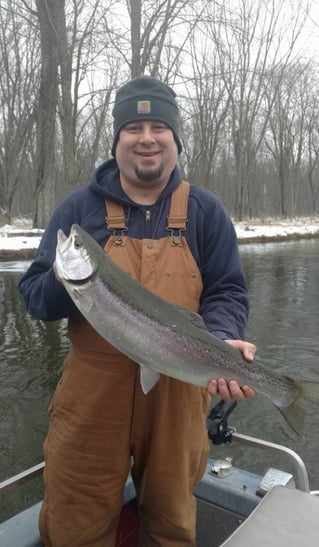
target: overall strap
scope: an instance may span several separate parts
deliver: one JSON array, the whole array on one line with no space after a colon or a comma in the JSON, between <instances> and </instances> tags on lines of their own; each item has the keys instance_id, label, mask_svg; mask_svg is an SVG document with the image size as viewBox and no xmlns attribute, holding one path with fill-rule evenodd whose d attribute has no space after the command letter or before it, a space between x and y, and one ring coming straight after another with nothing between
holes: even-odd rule
<instances>
[{"instance_id":1,"label":"overall strap","mask_svg":"<svg viewBox=\"0 0 319 547\"><path fill-rule=\"evenodd\" d=\"M170 209L167 221L167 230L177 230L182 231L186 230L187 220L188 199L189 195L190 186L188 182L182 181L175 191L172 194Z\"/></svg>"},{"instance_id":2,"label":"overall strap","mask_svg":"<svg viewBox=\"0 0 319 547\"><path fill-rule=\"evenodd\" d=\"M190 186L188 182L182 181L175 191L172 193L170 209L167 221L167 230L186 230L188 201ZM121 203L105 200L106 212L106 223L108 230L112 231L119 230L125 230L127 229L125 216L123 207Z\"/></svg>"},{"instance_id":3,"label":"overall strap","mask_svg":"<svg viewBox=\"0 0 319 547\"><path fill-rule=\"evenodd\" d=\"M125 216L123 207L121 203L105 200L106 212L106 221L107 229L111 231L120 230L127 230Z\"/></svg>"}]
</instances>

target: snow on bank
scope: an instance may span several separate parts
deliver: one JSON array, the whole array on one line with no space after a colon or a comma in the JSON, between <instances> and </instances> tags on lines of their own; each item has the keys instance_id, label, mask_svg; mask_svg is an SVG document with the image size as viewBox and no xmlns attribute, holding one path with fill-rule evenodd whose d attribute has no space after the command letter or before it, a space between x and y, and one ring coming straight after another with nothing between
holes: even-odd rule
<instances>
[{"instance_id":1,"label":"snow on bank","mask_svg":"<svg viewBox=\"0 0 319 547\"><path fill-rule=\"evenodd\" d=\"M21 258L21 259L33 257L39 245L44 230L37 229L21 228L6 224L0 228L0 259L4 259Z\"/></svg>"},{"instance_id":2,"label":"snow on bank","mask_svg":"<svg viewBox=\"0 0 319 547\"><path fill-rule=\"evenodd\" d=\"M269 218L264 221L256 220L248 220L239 223L235 223L235 227L239 243L264 242L268 242L319 237L319 216L315 217L284 220L273 219Z\"/></svg>"},{"instance_id":3,"label":"snow on bank","mask_svg":"<svg viewBox=\"0 0 319 547\"><path fill-rule=\"evenodd\" d=\"M283 220L272 219L258 220L247 220L239 223L235 223L235 227L239 243L271 242L298 239L319 237L319 216L315 217ZM43 230L27 228L9 225L0 226L0 259L16 259L14 258L27 259L33 257L43 234Z\"/></svg>"}]
</instances>

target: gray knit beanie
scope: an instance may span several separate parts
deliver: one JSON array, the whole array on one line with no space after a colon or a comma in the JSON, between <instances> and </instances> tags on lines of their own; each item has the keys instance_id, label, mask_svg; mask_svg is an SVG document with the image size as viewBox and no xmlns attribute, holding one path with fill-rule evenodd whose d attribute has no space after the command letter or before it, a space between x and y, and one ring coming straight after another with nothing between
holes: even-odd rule
<instances>
[{"instance_id":1,"label":"gray knit beanie","mask_svg":"<svg viewBox=\"0 0 319 547\"><path fill-rule=\"evenodd\" d=\"M112 112L114 120L113 126L114 132L114 137L112 149L113 156L115 156L115 151L121 128L129 123L140 120L154 120L164 122L172 131L180 154L182 147L178 135L178 108L175 99L176 95L172 88L156 79L148 76L141 76L130 81L122 86L117 92L115 99L115 104Z\"/></svg>"}]
</instances>

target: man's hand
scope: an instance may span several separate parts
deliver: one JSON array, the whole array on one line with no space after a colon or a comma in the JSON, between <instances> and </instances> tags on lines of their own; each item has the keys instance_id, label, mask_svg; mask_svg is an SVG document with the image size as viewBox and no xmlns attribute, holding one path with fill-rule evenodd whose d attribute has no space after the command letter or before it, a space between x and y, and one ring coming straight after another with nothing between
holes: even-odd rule
<instances>
[{"instance_id":1,"label":"man's hand","mask_svg":"<svg viewBox=\"0 0 319 547\"><path fill-rule=\"evenodd\" d=\"M247 398L251 398L255 396L255 391L247 385L240 386L236 380L232 380L228 381L224 378L217 378L210 381L207 386L208 392L213 396L219 395L224 401L234 400L240 402ZM247 362L253 362L256 351L256 346L248 342L240 340L224 340L228 343L240 351Z\"/></svg>"}]
</instances>

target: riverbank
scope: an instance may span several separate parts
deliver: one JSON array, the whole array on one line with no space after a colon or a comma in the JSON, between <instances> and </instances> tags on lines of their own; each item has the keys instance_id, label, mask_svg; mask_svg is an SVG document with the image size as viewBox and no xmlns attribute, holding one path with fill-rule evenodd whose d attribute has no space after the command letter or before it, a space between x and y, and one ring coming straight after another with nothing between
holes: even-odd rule
<instances>
[{"instance_id":1,"label":"riverbank","mask_svg":"<svg viewBox=\"0 0 319 547\"><path fill-rule=\"evenodd\" d=\"M239 244L257 243L278 242L291 240L319 238L319 216L312 217L306 217L291 219L277 219L271 218L246 220L242 222L234 223Z\"/></svg>"},{"instance_id":2,"label":"riverbank","mask_svg":"<svg viewBox=\"0 0 319 547\"><path fill-rule=\"evenodd\" d=\"M264 219L252 219L241 222L234 222L239 244L278 242L290 240L319 238L319 216L313 216L287 220L270 218ZM36 229L31 229L27 221L20 220L12 225L5 225L0 228L0 260L27 260L33 258L39 245L44 230Z\"/></svg>"},{"instance_id":3,"label":"riverbank","mask_svg":"<svg viewBox=\"0 0 319 547\"><path fill-rule=\"evenodd\" d=\"M38 229L31 229L29 226L29 222L22 219L12 225L4 224L0 229L0 260L27 260L33 258L39 245L44 230Z\"/></svg>"}]
</instances>

